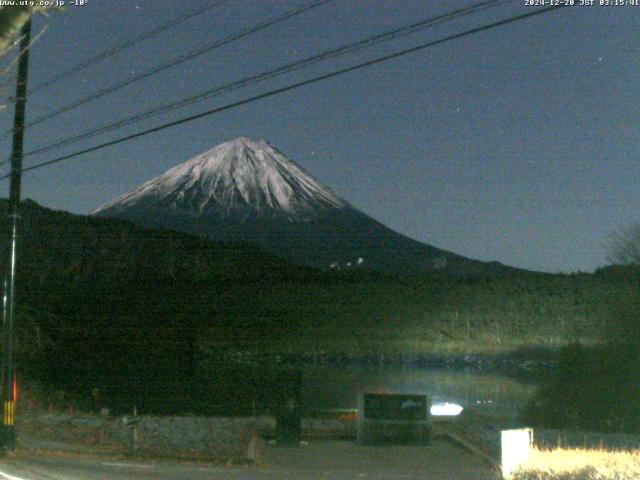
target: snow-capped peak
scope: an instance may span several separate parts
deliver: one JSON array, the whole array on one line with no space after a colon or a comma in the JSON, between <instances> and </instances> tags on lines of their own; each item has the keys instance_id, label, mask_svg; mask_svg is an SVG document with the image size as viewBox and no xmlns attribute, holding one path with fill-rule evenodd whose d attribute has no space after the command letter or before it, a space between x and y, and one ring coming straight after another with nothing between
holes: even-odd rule
<instances>
[{"instance_id":1,"label":"snow-capped peak","mask_svg":"<svg viewBox=\"0 0 640 480\"><path fill-rule=\"evenodd\" d=\"M149 207L166 209L188 216L211 216L241 220L252 217L264 217L285 216L293 220L304 220L314 218L322 211L345 208L349 205L264 140L255 140L245 137L239 137L234 140L226 142L175 167L130 192L125 194L93 212L100 215L115 215L126 210Z\"/></svg>"}]
</instances>

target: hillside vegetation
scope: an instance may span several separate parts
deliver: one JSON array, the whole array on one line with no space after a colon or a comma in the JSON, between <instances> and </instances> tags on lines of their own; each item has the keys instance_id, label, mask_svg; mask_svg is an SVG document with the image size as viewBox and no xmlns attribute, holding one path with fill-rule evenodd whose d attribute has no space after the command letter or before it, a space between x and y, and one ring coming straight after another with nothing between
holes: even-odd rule
<instances>
[{"instance_id":1,"label":"hillside vegetation","mask_svg":"<svg viewBox=\"0 0 640 480\"><path fill-rule=\"evenodd\" d=\"M640 276L634 269L609 269L593 274L553 275L519 272L493 277L459 277L435 274L429 276L397 278L361 273L325 276L312 283L294 283L278 287L256 289L242 286L226 292L218 310L210 317L215 319L202 343L209 348L246 350L257 349L301 352L322 350L329 353L430 353L449 354L474 353L493 354L526 347L558 347L570 342L597 343L607 325L622 293L632 288Z\"/></svg>"},{"instance_id":2,"label":"hillside vegetation","mask_svg":"<svg viewBox=\"0 0 640 480\"><path fill-rule=\"evenodd\" d=\"M632 480L640 477L640 454L636 452L559 449L548 451L532 449L530 460L512 475L512 480L519 480Z\"/></svg>"},{"instance_id":3,"label":"hillside vegetation","mask_svg":"<svg viewBox=\"0 0 640 480\"><path fill-rule=\"evenodd\" d=\"M92 384L116 383L133 395L142 394L154 385L177 383L191 376L206 355L228 351L283 353L323 352L327 355L504 353L523 347L556 347L569 342L596 343L623 295L633 296L638 289L640 273L633 267L601 270L595 274L554 275L515 271L498 276L468 277L434 274L417 277L395 277L367 271L325 272L294 266L248 245L212 242L168 231L146 230L123 221L81 216L49 210L27 201L23 204L18 271L18 363L21 371L38 380L66 388L88 391ZM4 209L7 202L0 204L0 232L6 232Z\"/></svg>"}]
</instances>

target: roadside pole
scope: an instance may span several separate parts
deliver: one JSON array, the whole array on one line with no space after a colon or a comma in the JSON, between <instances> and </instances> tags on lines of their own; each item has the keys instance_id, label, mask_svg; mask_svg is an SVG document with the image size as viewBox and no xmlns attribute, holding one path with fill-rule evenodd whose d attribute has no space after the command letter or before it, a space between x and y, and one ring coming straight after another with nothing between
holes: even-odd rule
<instances>
[{"instance_id":1,"label":"roadside pole","mask_svg":"<svg viewBox=\"0 0 640 480\"><path fill-rule=\"evenodd\" d=\"M13 330L15 319L15 282L17 255L17 236L21 190L21 174L23 154L23 141L28 69L28 64L31 30L31 20L28 20L21 29L20 55L18 65L11 164L8 225L7 238L9 242L8 255L6 259L6 275L4 281L3 304L3 345L2 368L2 389L3 411L2 434L0 440L3 448L14 451L16 438L15 425L15 399L13 357Z\"/></svg>"}]
</instances>

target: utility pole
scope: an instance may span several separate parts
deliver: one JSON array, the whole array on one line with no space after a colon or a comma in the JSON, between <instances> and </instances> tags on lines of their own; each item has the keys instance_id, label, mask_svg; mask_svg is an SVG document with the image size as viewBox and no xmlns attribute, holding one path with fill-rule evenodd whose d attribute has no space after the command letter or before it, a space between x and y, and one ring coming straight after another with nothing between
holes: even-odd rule
<instances>
[{"instance_id":1,"label":"utility pole","mask_svg":"<svg viewBox=\"0 0 640 480\"><path fill-rule=\"evenodd\" d=\"M15 430L15 396L13 360L13 331L15 316L15 284L17 253L17 235L21 189L21 176L23 153L23 141L28 69L28 62L31 31L31 20L28 20L21 29L21 37L16 89L10 185L8 225L7 238L10 242L6 262L6 275L4 281L3 310L3 345L2 368L2 389L3 411L2 434L0 440L5 449L14 450L16 437Z\"/></svg>"}]
</instances>

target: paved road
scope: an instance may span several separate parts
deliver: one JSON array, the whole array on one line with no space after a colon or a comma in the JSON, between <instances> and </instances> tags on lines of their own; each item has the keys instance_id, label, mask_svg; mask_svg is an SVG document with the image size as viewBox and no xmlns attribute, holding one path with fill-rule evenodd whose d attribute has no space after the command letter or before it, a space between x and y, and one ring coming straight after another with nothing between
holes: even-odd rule
<instances>
[{"instance_id":1,"label":"paved road","mask_svg":"<svg viewBox=\"0 0 640 480\"><path fill-rule=\"evenodd\" d=\"M323 472L323 476L309 477L307 478L346 479L366 479L377 480L388 479L411 480L444 480L448 479L465 480L487 480L496 478L495 471L486 461L446 439L436 437L429 446L360 446L351 441L322 441L310 442L308 446L293 448L286 448L265 444L261 448L260 457L262 464L292 471L304 471Z\"/></svg>"},{"instance_id":2,"label":"paved road","mask_svg":"<svg viewBox=\"0 0 640 480\"><path fill-rule=\"evenodd\" d=\"M109 480L113 479L154 480L177 479L274 480L278 479L287 480L436 480L492 480L496 478L491 467L479 458L445 440L435 440L432 445L424 447L359 447L352 442L318 441L297 448L262 445L260 451L262 457L258 466L215 466L185 462L147 461L125 461L33 455L1 459L0 464L0 480Z\"/></svg>"}]
</instances>

